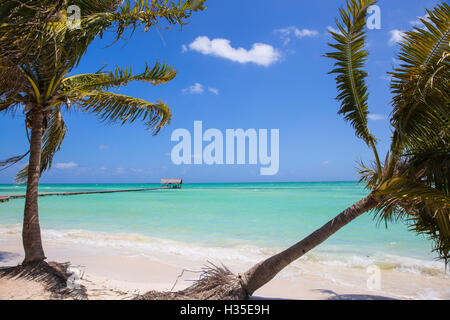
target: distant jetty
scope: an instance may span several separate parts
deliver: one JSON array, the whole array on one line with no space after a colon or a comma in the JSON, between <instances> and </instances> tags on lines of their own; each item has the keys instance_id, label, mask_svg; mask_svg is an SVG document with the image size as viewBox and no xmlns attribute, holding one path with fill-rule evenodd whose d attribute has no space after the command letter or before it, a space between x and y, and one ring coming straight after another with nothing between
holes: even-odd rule
<instances>
[{"instance_id":1,"label":"distant jetty","mask_svg":"<svg viewBox=\"0 0 450 320\"><path fill-rule=\"evenodd\" d=\"M159 188L155 188L135 189L117 190L95 191L73 192L51 193L43 193L39 194L39 197L54 196L72 196L76 195L97 194L119 193L124 192L137 192L154 190L167 189L171 189L166 187L165 187L161 187ZM22 195L18 195L0 196L0 202L5 202L9 200L16 199L24 198L27 196L23 194Z\"/></svg>"},{"instance_id":2,"label":"distant jetty","mask_svg":"<svg viewBox=\"0 0 450 320\"><path fill-rule=\"evenodd\" d=\"M39 197L54 196L73 196L78 195L101 194L119 193L130 192L139 192L156 190L171 189L180 189L182 184L182 179L161 179L161 187L155 188L128 189L120 190L114 190L94 191L72 192L45 193L39 194ZM10 195L0 196L0 203L15 199L25 198L26 196L24 193L19 195Z\"/></svg>"}]
</instances>

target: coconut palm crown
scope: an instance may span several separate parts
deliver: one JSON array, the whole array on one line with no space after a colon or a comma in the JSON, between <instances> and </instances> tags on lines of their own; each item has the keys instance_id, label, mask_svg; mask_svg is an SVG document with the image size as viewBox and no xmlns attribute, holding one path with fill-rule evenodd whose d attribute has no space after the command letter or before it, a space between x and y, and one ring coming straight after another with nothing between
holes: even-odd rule
<instances>
[{"instance_id":1,"label":"coconut palm crown","mask_svg":"<svg viewBox=\"0 0 450 320\"><path fill-rule=\"evenodd\" d=\"M177 4L172 2L140 0L131 1L105 0L69 0L52 1L6 0L0 6L0 112L16 113L20 111L25 114L27 133L30 141L29 164L18 175L18 182L27 181L27 193L24 218L23 237L25 252L24 264L45 260L41 242L37 200L40 175L52 166L53 157L60 148L67 130L63 117L64 110L76 110L93 114L103 121L125 124L140 120L156 134L171 121L170 107L162 100L152 102L110 91L137 80L154 85L167 83L177 75L174 68L158 61L152 66L146 64L143 72L135 73L132 66L87 74L69 75L77 66L91 43L108 32L112 33L116 41L124 37L125 33L140 29L146 31L163 20L169 26L184 25L193 12L205 9L203 1L188 0Z\"/></svg>"}]
</instances>

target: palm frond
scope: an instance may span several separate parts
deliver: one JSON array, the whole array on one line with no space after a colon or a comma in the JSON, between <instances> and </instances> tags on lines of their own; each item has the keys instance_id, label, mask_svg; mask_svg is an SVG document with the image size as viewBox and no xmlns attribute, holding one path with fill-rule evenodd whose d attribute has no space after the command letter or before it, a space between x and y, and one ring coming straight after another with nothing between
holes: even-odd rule
<instances>
[{"instance_id":1,"label":"palm frond","mask_svg":"<svg viewBox=\"0 0 450 320\"><path fill-rule=\"evenodd\" d=\"M80 59L89 45L96 37L101 36L106 32L114 33L115 37L115 41L121 39L126 31L132 33L139 28L146 32L152 27L156 25L162 20L166 21L170 26L177 25L183 26L191 16L193 12L206 9L204 4L206 0L187 0L176 3L171 1L145 0L128 0L120 2L110 1L102 1L107 5L94 4L95 0L82 0L73 2L75 4L79 3L82 7L89 7L90 9L85 11L81 10L82 16L80 22L82 28L66 33L66 42L68 51L77 51Z\"/></svg>"},{"instance_id":2,"label":"palm frond","mask_svg":"<svg viewBox=\"0 0 450 320\"><path fill-rule=\"evenodd\" d=\"M41 94L50 93L55 88L66 74L71 72L78 64L92 41L106 32L111 32L115 34L116 40L120 39L126 31L132 32L141 26L145 32L152 26L163 20L172 25L184 25L194 11L203 10L205 0L187 0L177 3L167 1L129 0L124 2L108 0L99 1L95 0L76 0L69 2L62 0L56 3L49 0L30 1L26 0L10 0L19 7L7 16L7 23L0 24L0 59L10 59L15 66L20 66L33 74ZM80 7L80 16L81 28L72 30L67 25L67 9L69 5L76 5ZM0 5L0 12L6 12L11 5L8 0L8 5ZM51 7L46 5L52 3Z\"/></svg>"},{"instance_id":3,"label":"palm frond","mask_svg":"<svg viewBox=\"0 0 450 320\"><path fill-rule=\"evenodd\" d=\"M444 260L447 267L450 256L450 233L449 210L439 210L433 214L424 209L420 211L415 217L409 220L410 226L410 230L428 237L433 243L433 251L437 252L440 259Z\"/></svg>"},{"instance_id":4,"label":"palm frond","mask_svg":"<svg viewBox=\"0 0 450 320\"><path fill-rule=\"evenodd\" d=\"M114 12L123 4L124 0L74 0L70 3L77 6L81 9L79 10L85 14L83 15L91 15L103 12Z\"/></svg>"},{"instance_id":5,"label":"palm frond","mask_svg":"<svg viewBox=\"0 0 450 320\"><path fill-rule=\"evenodd\" d=\"M390 203L395 203L403 208L405 213L410 214L414 214L414 211L422 207L427 207L430 211L445 210L450 210L450 195L446 193L411 179L400 177L396 177L390 179L383 183L377 191L385 199L379 206L383 206ZM386 215L382 218L388 219L391 218Z\"/></svg>"},{"instance_id":6,"label":"palm frond","mask_svg":"<svg viewBox=\"0 0 450 320\"><path fill-rule=\"evenodd\" d=\"M425 28L417 28L407 33L401 44L401 50L397 58L402 64L391 73L393 80L390 86L394 95L393 102L394 107L391 122L394 129L391 148L393 157L384 181L379 190L385 197L378 207L378 216L385 221L405 218L409 221L412 230L431 237L440 256L448 262L450 245L450 136L449 77L450 7L445 3L437 5L433 10L427 10L430 21L423 21Z\"/></svg>"},{"instance_id":7,"label":"palm frond","mask_svg":"<svg viewBox=\"0 0 450 320\"><path fill-rule=\"evenodd\" d=\"M124 95L108 92L101 91L97 92L87 92L83 94L78 93L74 100L83 111L95 114L103 121L110 122L118 122L122 124L131 123L138 119L144 122L146 126L156 134L165 126L170 123L171 117L171 113L169 108L166 103L161 100L156 103L151 103L141 99Z\"/></svg>"},{"instance_id":8,"label":"palm frond","mask_svg":"<svg viewBox=\"0 0 450 320\"><path fill-rule=\"evenodd\" d=\"M154 85L166 83L174 79L177 73L174 71L173 67L157 62L153 68L150 68L147 63L144 72L134 75L132 68L122 68L116 67L115 70L108 73L104 72L100 72L92 74L83 74L70 77L63 80L63 84L60 92L67 94L72 94L77 91L107 90L113 87L125 86L132 81L140 81L153 84Z\"/></svg>"},{"instance_id":9,"label":"palm frond","mask_svg":"<svg viewBox=\"0 0 450 320\"><path fill-rule=\"evenodd\" d=\"M435 140L430 139L430 141L418 147L409 150L409 153L403 155L407 160L407 165L402 176L405 176L411 179L420 180L427 185L450 195L450 146L439 143L439 139L435 137Z\"/></svg>"},{"instance_id":10,"label":"palm frond","mask_svg":"<svg viewBox=\"0 0 450 320\"><path fill-rule=\"evenodd\" d=\"M18 67L9 59L0 55L0 111L4 110L15 103L23 92L27 90L24 87L24 83L27 83L24 75Z\"/></svg>"},{"instance_id":11,"label":"palm frond","mask_svg":"<svg viewBox=\"0 0 450 320\"><path fill-rule=\"evenodd\" d=\"M126 0L119 10L106 19L109 19L116 24L116 30L118 38L122 36L125 29L132 27L132 30L139 26L143 26L145 31L149 30L149 28L156 24L159 19L163 19L171 25L184 25L186 20L191 16L193 12L204 10L206 0L185 0L184 2L180 1L178 3L165 1L151 0L134 0L132 5L131 0Z\"/></svg>"},{"instance_id":12,"label":"palm frond","mask_svg":"<svg viewBox=\"0 0 450 320\"><path fill-rule=\"evenodd\" d=\"M4 160L0 160L0 171L3 171L14 165L19 162L26 157L29 153L29 151L25 153L25 154L17 156L14 156Z\"/></svg>"},{"instance_id":13,"label":"palm frond","mask_svg":"<svg viewBox=\"0 0 450 320\"><path fill-rule=\"evenodd\" d=\"M450 194L436 189L425 184L411 179L400 177L396 177L388 180L381 185L377 191L377 193L382 200L376 207L377 216L380 220L385 222L405 219L411 224L411 229L419 233L428 235L432 239L435 244L435 250L439 252L441 259L449 260L450 238Z\"/></svg>"},{"instance_id":14,"label":"palm frond","mask_svg":"<svg viewBox=\"0 0 450 320\"><path fill-rule=\"evenodd\" d=\"M416 28L412 31L406 33L405 38L401 45L402 49L397 58L402 64L391 73L393 80L391 84L392 91L395 95L393 99L394 108L391 122L395 130L392 152L399 152L408 146L419 145L435 136L441 136L448 144L450 135L449 79L450 71L449 65L450 19L450 7L445 3L438 5L431 11L427 10L429 17L429 21L424 21L425 28Z\"/></svg>"},{"instance_id":15,"label":"palm frond","mask_svg":"<svg viewBox=\"0 0 450 320\"><path fill-rule=\"evenodd\" d=\"M0 57L14 59L15 61L30 62L29 57L37 58L39 49L38 45L47 42L52 35L46 32L48 24L53 21L63 7L65 2L64 0L3 0L0 6Z\"/></svg>"},{"instance_id":16,"label":"palm frond","mask_svg":"<svg viewBox=\"0 0 450 320\"><path fill-rule=\"evenodd\" d=\"M376 169L366 166L361 160L358 164L357 170L359 177L360 175L360 181L359 179L358 183L363 183L367 189L373 189L376 187L378 179L378 173Z\"/></svg>"},{"instance_id":17,"label":"palm frond","mask_svg":"<svg viewBox=\"0 0 450 320\"><path fill-rule=\"evenodd\" d=\"M340 20L335 20L340 33L329 31L336 42L328 45L336 50L324 56L336 60L333 70L329 74L336 74L336 81L339 94L337 98L341 103L341 107L338 113L343 115L345 120L349 122L355 130L356 136L364 140L369 147L373 149L376 160L379 173L381 174L381 167L375 146L376 140L369 130L367 117L369 112L368 107L368 89L365 80L368 74L363 69L369 53L365 49L365 40L366 36L365 29L367 8L377 2L374 0L348 0L346 10L340 8Z\"/></svg>"}]
</instances>

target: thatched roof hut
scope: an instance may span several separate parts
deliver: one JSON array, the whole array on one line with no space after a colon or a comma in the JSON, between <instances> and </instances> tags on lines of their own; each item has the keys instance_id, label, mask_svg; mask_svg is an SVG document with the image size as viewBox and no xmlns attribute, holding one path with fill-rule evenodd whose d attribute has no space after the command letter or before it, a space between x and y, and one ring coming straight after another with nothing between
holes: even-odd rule
<instances>
[{"instance_id":1,"label":"thatched roof hut","mask_svg":"<svg viewBox=\"0 0 450 320\"><path fill-rule=\"evenodd\" d=\"M182 179L161 179L161 183L163 187L176 188L181 188L182 182L183 184Z\"/></svg>"}]
</instances>

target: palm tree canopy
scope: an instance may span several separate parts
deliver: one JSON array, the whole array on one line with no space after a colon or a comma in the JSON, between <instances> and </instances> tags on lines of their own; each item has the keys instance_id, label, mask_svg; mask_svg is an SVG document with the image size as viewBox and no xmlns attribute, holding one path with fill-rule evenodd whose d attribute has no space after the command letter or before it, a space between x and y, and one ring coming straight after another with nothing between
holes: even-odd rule
<instances>
[{"instance_id":1,"label":"palm tree canopy","mask_svg":"<svg viewBox=\"0 0 450 320\"><path fill-rule=\"evenodd\" d=\"M448 145L450 130L449 87L448 88L449 71L450 16L448 4L443 3L428 11L429 21L422 19L425 28L415 28L411 32L406 32L404 40L401 44L401 50L397 58L402 64L391 73L393 79L391 87L394 95L393 106L392 124L396 131L391 151L401 150L419 145L431 137L440 136Z\"/></svg>"},{"instance_id":2,"label":"palm tree canopy","mask_svg":"<svg viewBox=\"0 0 450 320\"><path fill-rule=\"evenodd\" d=\"M384 196L384 201L378 205L378 216L386 221L404 218L410 222L411 229L427 236L434 242L434 248L446 262L450 257L450 121L449 78L450 8L447 3L441 3L432 10L427 10L429 20L422 19L425 28L418 28L406 33L397 58L401 65L392 72L393 111L391 121L394 130L391 147L391 161L385 173L384 182L379 192Z\"/></svg>"},{"instance_id":3,"label":"palm tree canopy","mask_svg":"<svg viewBox=\"0 0 450 320\"><path fill-rule=\"evenodd\" d=\"M26 114L37 106L41 107L46 115L41 164L41 172L51 167L54 154L59 150L67 130L62 115L62 111L73 108L96 115L100 119L108 122L131 123L139 119L156 134L171 121L170 107L162 100L152 103L144 100L108 91L126 85L132 81L139 81L155 85L167 83L177 75L174 68L158 61L151 67L147 63L143 72L134 73L132 66L124 68L117 67L109 72L101 71L90 74L67 76L78 64L92 41L106 32L113 32L116 41L123 38L125 32L134 32L138 27L146 31L163 20L170 25L183 26L194 11L204 10L204 0L188 0L176 4L172 2L140 0L135 1L101 0L50 1L46 0L32 1L9 0L0 4L0 111L13 112L21 110ZM80 13L80 28L72 29L68 23L68 7L76 4ZM19 183L26 177L27 167L18 174Z\"/></svg>"},{"instance_id":4,"label":"palm tree canopy","mask_svg":"<svg viewBox=\"0 0 450 320\"><path fill-rule=\"evenodd\" d=\"M376 2L367 0L348 0L346 9L340 9L340 20L336 21L339 32L330 32L336 43L329 45L337 51L325 55L337 61L331 73L337 74L336 78L339 94L337 98L341 103L340 113L354 127L357 136L361 138L374 149L376 170L361 163L360 174L367 187L373 190L381 200L376 209L377 217L386 222L404 219L408 222L412 230L430 237L440 257L447 261L449 257L450 243L450 123L449 90L448 86L449 74L449 57L450 27L449 6L445 3L436 6L432 11L428 11L429 21L422 19L425 28L418 28L406 33L398 58L401 65L392 72L393 111L391 121L393 132L391 149L382 168L375 146L376 140L370 132L367 125L368 103L368 91L365 82L366 73L363 69L369 53L365 49L365 14L368 6Z\"/></svg>"}]
</instances>

